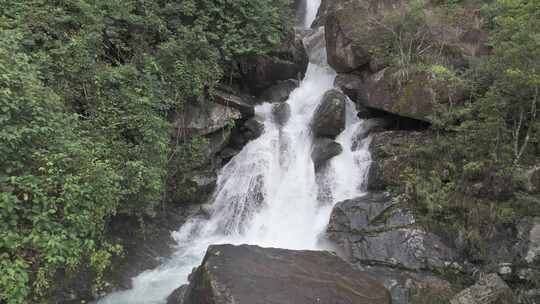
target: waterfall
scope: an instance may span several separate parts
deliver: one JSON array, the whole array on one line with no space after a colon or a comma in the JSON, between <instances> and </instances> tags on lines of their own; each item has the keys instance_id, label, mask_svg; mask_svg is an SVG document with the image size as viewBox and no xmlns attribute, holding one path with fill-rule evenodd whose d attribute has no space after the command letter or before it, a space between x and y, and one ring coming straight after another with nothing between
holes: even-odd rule
<instances>
[{"instance_id":1,"label":"waterfall","mask_svg":"<svg viewBox=\"0 0 540 304\"><path fill-rule=\"evenodd\" d=\"M369 139L357 139L357 135L362 133L362 122L357 117L355 108L351 101L347 104L346 129L335 139L343 146L343 152L331 160L323 171L316 173L311 159L312 137L309 124L324 93L332 88L336 74L327 64L323 42L320 46L310 50L310 62L305 77L296 90L292 92L287 102L291 109L290 120L283 126L279 126L273 119L271 104L266 103L256 107L256 115L264 124L264 132L259 138L250 142L220 172L210 211L210 218L190 218L173 236L177 243L175 254L166 262L154 270L144 272L133 279L132 289L111 294L97 303L102 304L135 304L164 303L167 296L181 285L187 283L187 278L192 269L200 264L209 244L245 244L292 249L325 249L321 237L324 233L333 205L342 200L362 195L362 186L370 161L368 149ZM308 0L305 23L309 27L316 15L320 0ZM319 198L321 190L325 192L324 199Z\"/></svg>"}]
</instances>

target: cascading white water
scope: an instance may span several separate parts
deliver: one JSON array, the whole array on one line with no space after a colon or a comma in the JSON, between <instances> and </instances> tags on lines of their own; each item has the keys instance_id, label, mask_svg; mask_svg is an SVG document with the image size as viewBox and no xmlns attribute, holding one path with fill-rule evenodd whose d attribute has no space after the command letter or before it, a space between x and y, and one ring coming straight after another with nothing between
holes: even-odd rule
<instances>
[{"instance_id":1,"label":"cascading white water","mask_svg":"<svg viewBox=\"0 0 540 304\"><path fill-rule=\"evenodd\" d=\"M173 256L165 263L156 269L144 272L133 279L133 289L111 294L97 303L102 304L153 304L164 303L167 296L175 289L187 282L188 275L201 261L209 244L252 244L261 246L294 249L324 249L320 237L326 227L333 205L342 200L356 197L362 194L362 186L370 161L368 138L357 142L357 134L362 133L362 122L357 117L354 106L350 101L347 105L346 129L335 139L343 146L343 152L332 159L326 169L316 174L311 158L312 138L309 125L315 110L325 92L333 87L335 73L326 63L326 51L321 47L310 50L310 62L305 77L298 88L292 92L287 102L292 110L289 121L282 127L275 123L272 113L272 105L267 103L257 107L256 116L264 122L264 133L257 139L249 143L220 172L209 218L192 218L173 234L177 247ZM305 24L310 25L315 16L321 0L307 0L307 14ZM317 197L322 188L326 194L324 201Z\"/></svg>"}]
</instances>

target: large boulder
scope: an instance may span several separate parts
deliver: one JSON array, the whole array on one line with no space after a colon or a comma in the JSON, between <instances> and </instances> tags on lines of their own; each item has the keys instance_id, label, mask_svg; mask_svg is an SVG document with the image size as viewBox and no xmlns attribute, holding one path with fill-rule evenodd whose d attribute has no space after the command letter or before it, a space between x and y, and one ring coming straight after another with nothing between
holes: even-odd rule
<instances>
[{"instance_id":1,"label":"large boulder","mask_svg":"<svg viewBox=\"0 0 540 304\"><path fill-rule=\"evenodd\" d=\"M457 255L452 247L446 245L439 236L424 229L419 226L413 214L408 209L387 193L370 193L362 197L341 202L335 205L332 211L327 233L328 238L336 244L339 254L359 268L365 271L390 290L393 304L428 303L444 303L454 295L450 283L436 275L452 269Z\"/></svg>"},{"instance_id":2,"label":"large boulder","mask_svg":"<svg viewBox=\"0 0 540 304\"><path fill-rule=\"evenodd\" d=\"M407 21L407 11L411 9L410 1L398 0L372 1L368 0L322 0L318 16L313 26L325 26L328 54L328 60L330 64L336 71L348 73L368 70L372 72L377 72L386 65L390 64L386 50L392 47L396 40L404 38L396 36L398 32L404 31L398 27ZM431 45L438 45L432 49L426 48L421 51L426 55L437 56L438 60L458 68L468 64L466 59L488 55L491 51L487 45L489 40L488 32L481 27L479 5L468 2L462 4L466 13L459 14L458 22L442 17L445 12L445 7L432 3L423 6L422 11L426 17L422 24L417 26L418 34L422 34L425 41Z\"/></svg>"},{"instance_id":3,"label":"large boulder","mask_svg":"<svg viewBox=\"0 0 540 304\"><path fill-rule=\"evenodd\" d=\"M512 291L506 283L496 274L489 274L485 275L482 275L479 281L474 285L464 290L455 296L450 302L450 304L511 304L515 303L513 298Z\"/></svg>"},{"instance_id":4,"label":"large boulder","mask_svg":"<svg viewBox=\"0 0 540 304\"><path fill-rule=\"evenodd\" d=\"M266 89L280 81L291 79L299 79L305 72L308 61L307 55L302 43L303 36L304 32L291 29L281 46L264 55L255 55L242 58L239 62L239 71L241 75L241 82L255 95L259 95L261 91Z\"/></svg>"},{"instance_id":5,"label":"large boulder","mask_svg":"<svg viewBox=\"0 0 540 304\"><path fill-rule=\"evenodd\" d=\"M342 253L349 261L363 265L380 265L416 271L421 270L441 270L452 264L457 257L456 253L436 235L425 230L417 225L414 216L385 193L372 193L365 196L341 202L334 207L327 230L329 238L339 244Z\"/></svg>"},{"instance_id":6,"label":"large boulder","mask_svg":"<svg viewBox=\"0 0 540 304\"><path fill-rule=\"evenodd\" d=\"M311 123L311 127L313 132L316 137L336 138L345 128L346 104L346 96L338 90L330 90L325 93L319 106L316 108L314 116Z\"/></svg>"},{"instance_id":7,"label":"large boulder","mask_svg":"<svg viewBox=\"0 0 540 304\"><path fill-rule=\"evenodd\" d=\"M369 63L371 58L369 53L363 40L355 37L358 33L362 33L365 29L367 15L356 15L357 11L351 10L340 10L328 16L325 23L326 45L328 63L338 72L343 73L352 72Z\"/></svg>"},{"instance_id":8,"label":"large boulder","mask_svg":"<svg viewBox=\"0 0 540 304\"><path fill-rule=\"evenodd\" d=\"M361 105L401 116L429 122L433 119L436 107L439 104L443 105L450 102L455 105L460 103L465 97L464 87L441 78L438 74L425 71L413 71L407 76L402 79L399 79L398 71L393 68L385 68L368 78L363 85L357 87L355 101Z\"/></svg>"},{"instance_id":9,"label":"large boulder","mask_svg":"<svg viewBox=\"0 0 540 304\"><path fill-rule=\"evenodd\" d=\"M299 81L294 79L287 79L289 80L280 81L276 84L263 91L259 99L264 102L276 103L285 102L289 97L292 91L296 89L299 85Z\"/></svg>"},{"instance_id":10,"label":"large boulder","mask_svg":"<svg viewBox=\"0 0 540 304\"><path fill-rule=\"evenodd\" d=\"M367 265L362 267L362 270L369 274L376 280L383 284L390 292L392 299L392 304L438 304L447 303L456 294L452 285L446 280L431 273L424 271L411 271L381 266L373 266Z\"/></svg>"},{"instance_id":11,"label":"large boulder","mask_svg":"<svg viewBox=\"0 0 540 304\"><path fill-rule=\"evenodd\" d=\"M339 155L343 150L342 146L338 143L330 139L326 138L318 138L314 140L311 156L315 166L316 170L320 168L329 160L335 156Z\"/></svg>"},{"instance_id":12,"label":"large boulder","mask_svg":"<svg viewBox=\"0 0 540 304\"><path fill-rule=\"evenodd\" d=\"M329 252L319 251L297 251L245 245L238 246L228 245L212 245L208 249L201 266L190 276L190 283L185 294L183 304L264 304L269 303L292 304L331 303L354 304L390 304L390 298L387 290L360 271L353 269L351 265ZM179 302L169 301L169 304L178 304Z\"/></svg>"}]
</instances>

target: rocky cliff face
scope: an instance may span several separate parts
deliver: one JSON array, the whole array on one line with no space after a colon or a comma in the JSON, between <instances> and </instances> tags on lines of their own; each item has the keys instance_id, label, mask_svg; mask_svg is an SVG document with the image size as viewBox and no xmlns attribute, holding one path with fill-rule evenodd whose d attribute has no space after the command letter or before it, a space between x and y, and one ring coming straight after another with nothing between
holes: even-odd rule
<instances>
[{"instance_id":1,"label":"rocky cliff face","mask_svg":"<svg viewBox=\"0 0 540 304\"><path fill-rule=\"evenodd\" d=\"M419 217L420 206L411 205L400 195L413 189L405 189L408 168L414 168L419 160L415 148L431 144L437 136L429 127L441 109L458 108L467 97L467 92L451 71L462 71L483 56L489 56L488 33L482 26L483 22L478 5L469 0L460 3L459 23L448 21L436 3L428 3L418 8L408 1L394 0L341 0L323 1L315 25L324 25L329 64L339 73L334 84L356 103L362 118L381 118L386 122L370 132L372 137L371 148L373 162L370 169L367 187L369 195L338 203L332 213L327 234L337 245L340 255L358 267L370 273L391 291L393 303L523 303L539 303L536 290L528 290L517 298L518 288L534 285L532 277L538 274L527 255L536 256L535 243L540 234L534 232L535 218L526 218L519 222L489 228L490 233L482 236L483 248L470 249L470 236L452 234L451 227L436 227L425 224ZM511 181L502 174L487 174L467 192L470 197L507 200L512 197ZM523 171L523 190L534 194L536 168ZM444 184L449 172L443 168L434 168L434 172ZM410 12L423 16L419 19L411 19ZM416 59L411 53L421 54Z\"/></svg>"},{"instance_id":2,"label":"rocky cliff face","mask_svg":"<svg viewBox=\"0 0 540 304\"><path fill-rule=\"evenodd\" d=\"M480 17L477 13L477 8L471 5L471 13L464 15L460 23L451 23L446 21L435 5L427 5L419 10L406 1L395 0L391 1L340 0L322 2L315 25L324 25L326 34L326 43L329 64L339 73L337 85L360 105L415 119L430 121L435 107L440 104L455 104L461 102L466 94L458 84L440 74L444 71L416 66L414 55L422 55L422 64L460 68L467 65L472 58L489 54L487 44L487 32L480 27ZM426 19L415 20L413 14L422 14Z\"/></svg>"}]
</instances>

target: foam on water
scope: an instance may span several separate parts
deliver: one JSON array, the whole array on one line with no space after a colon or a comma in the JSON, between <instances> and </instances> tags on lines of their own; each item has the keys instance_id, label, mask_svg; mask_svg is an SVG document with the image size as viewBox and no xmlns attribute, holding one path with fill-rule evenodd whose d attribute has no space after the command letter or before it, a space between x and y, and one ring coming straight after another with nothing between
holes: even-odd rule
<instances>
[{"instance_id":1,"label":"foam on water","mask_svg":"<svg viewBox=\"0 0 540 304\"><path fill-rule=\"evenodd\" d=\"M343 152L332 159L326 169L316 174L311 156L313 138L309 126L314 113L324 93L332 88L336 74L326 63L326 52L321 48L309 51L311 60L304 79L296 90L292 92L287 102L291 109L291 118L282 128L274 122L271 104L266 103L256 107L256 115L264 124L264 133L257 139L252 141L221 170L211 204L210 217L196 217L189 219L173 236L177 243L175 254L158 268L144 272L133 279L132 289L111 294L97 303L102 304L155 304L164 303L167 296L182 284L187 283L188 275L201 261L209 244L252 244L261 246L294 249L324 249L321 237L327 225L331 210L335 203L362 195L362 186L370 161L368 149L369 139L357 140L357 134L361 133L363 123L357 117L355 107L350 101L347 105L346 129L335 139L343 146ZM316 14L320 0L307 0L306 26L311 24Z\"/></svg>"}]
</instances>

